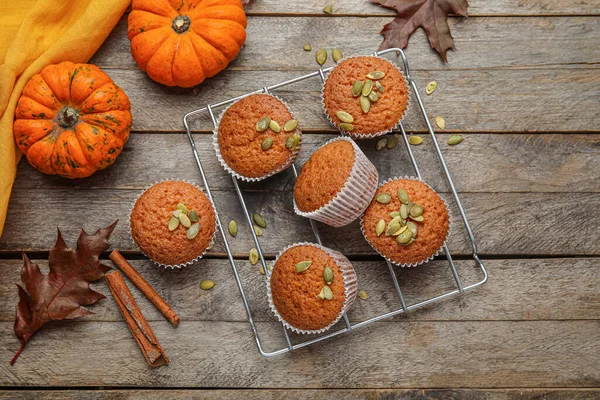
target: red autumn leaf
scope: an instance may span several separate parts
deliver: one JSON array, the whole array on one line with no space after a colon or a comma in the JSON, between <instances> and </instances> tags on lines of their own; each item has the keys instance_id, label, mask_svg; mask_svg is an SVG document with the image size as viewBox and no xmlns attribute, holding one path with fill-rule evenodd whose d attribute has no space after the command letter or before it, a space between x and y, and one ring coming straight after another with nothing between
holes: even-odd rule
<instances>
[{"instance_id":1,"label":"red autumn leaf","mask_svg":"<svg viewBox=\"0 0 600 400\"><path fill-rule=\"evenodd\" d=\"M390 48L406 48L410 36L417 28L421 27L426 31L431 45L441 56L446 63L447 61L446 53L448 49L455 49L454 42L447 21L448 14L452 13L467 17L468 0L371 0L371 2L387 8L395 9L398 13L397 17L391 22L385 25L380 33L385 37L378 50Z\"/></svg>"},{"instance_id":2,"label":"red autumn leaf","mask_svg":"<svg viewBox=\"0 0 600 400\"><path fill-rule=\"evenodd\" d=\"M94 304L106 296L89 289L89 283L99 279L111 268L102 264L98 260L99 255L109 248L108 238L118 221L108 227L97 230L95 234L91 235L82 230L78 239L76 250L68 249L59 230L56 243L49 253L49 271L48 275L43 275L37 265L31 262L23 252L24 265L21 277L24 287L17 285L20 299L17 308L14 330L21 343L21 347L11 361L12 366L28 341L38 329L48 322L54 320L72 319L94 313L81 307Z\"/></svg>"}]
</instances>

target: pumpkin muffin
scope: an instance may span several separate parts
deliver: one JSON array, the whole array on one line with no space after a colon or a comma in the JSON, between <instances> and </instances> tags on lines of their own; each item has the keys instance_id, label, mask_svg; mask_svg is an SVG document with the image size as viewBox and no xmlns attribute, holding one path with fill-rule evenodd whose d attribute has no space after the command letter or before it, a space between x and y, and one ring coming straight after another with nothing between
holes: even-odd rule
<instances>
[{"instance_id":1,"label":"pumpkin muffin","mask_svg":"<svg viewBox=\"0 0 600 400\"><path fill-rule=\"evenodd\" d=\"M129 222L133 239L143 253L158 264L170 267L179 267L190 264L200 258L212 243L216 230L216 214L213 204L201 190L194 185L181 181L166 181L154 185L144 191L136 201L130 215Z\"/></svg>"},{"instance_id":2,"label":"pumpkin muffin","mask_svg":"<svg viewBox=\"0 0 600 400\"><path fill-rule=\"evenodd\" d=\"M437 193L421 180L404 178L391 180L379 186L374 198L361 219L361 225L364 236L373 248L389 261L397 265L406 266L414 266L430 260L437 254L443 245L448 235L450 223L449 213L445 202Z\"/></svg>"},{"instance_id":3,"label":"pumpkin muffin","mask_svg":"<svg viewBox=\"0 0 600 400\"><path fill-rule=\"evenodd\" d=\"M303 166L294 186L294 209L297 214L337 227L349 224L360 216L369 204L377 188L378 182L378 175L377 170L351 138L339 137L329 141L315 152Z\"/></svg>"},{"instance_id":4,"label":"pumpkin muffin","mask_svg":"<svg viewBox=\"0 0 600 400\"><path fill-rule=\"evenodd\" d=\"M326 114L331 123L341 131L356 139L366 139L382 135L389 132L402 120L408 107L409 101L409 94L406 82L402 74L394 64L383 58L372 56L360 56L345 59L333 68L323 85L322 96L323 106Z\"/></svg>"},{"instance_id":5,"label":"pumpkin muffin","mask_svg":"<svg viewBox=\"0 0 600 400\"><path fill-rule=\"evenodd\" d=\"M276 97L266 94L254 94L239 100L226 109L220 117L217 127L214 132L213 141L217 156L222 165L228 172L241 179L248 181L257 181L268 177L282 171L292 165L299 152L301 143L301 132L294 117L286 105Z\"/></svg>"},{"instance_id":6,"label":"pumpkin muffin","mask_svg":"<svg viewBox=\"0 0 600 400\"><path fill-rule=\"evenodd\" d=\"M356 296L357 286L355 272L348 259L340 253L317 244L305 243L297 243L286 248L277 257L272 271L268 274L267 285L267 290L270 306L275 315L288 328L299 333L319 333L328 329L336 323L352 304Z\"/></svg>"}]
</instances>

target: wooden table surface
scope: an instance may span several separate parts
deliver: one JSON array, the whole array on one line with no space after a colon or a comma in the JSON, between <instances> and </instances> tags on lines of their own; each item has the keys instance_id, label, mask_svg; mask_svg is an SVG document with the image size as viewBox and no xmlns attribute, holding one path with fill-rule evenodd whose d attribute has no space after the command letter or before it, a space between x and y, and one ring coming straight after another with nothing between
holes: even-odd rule
<instances>
[{"instance_id":1,"label":"wooden table surface","mask_svg":"<svg viewBox=\"0 0 600 400\"><path fill-rule=\"evenodd\" d=\"M354 332L282 356L267 358L259 356L220 237L209 254L195 265L178 271L158 268L142 256L128 234L126 216L139 191L160 180L175 177L201 182L182 124L182 114L208 103L219 101L315 70L314 53L303 52L302 45L342 49L345 55L371 53L381 42L380 29L395 14L362 0L336 1L333 17L322 14L323 1L255 0L248 8L248 38L244 49L227 70L195 89L166 88L150 80L131 59L125 16L93 59L125 90L132 102L133 134L114 166L85 180L71 181L38 173L24 161L20 163L0 247L0 386L0 398L129 398L275 399L450 398L520 399L525 398L600 399L600 0L470 0L469 19L451 17L450 24L457 48L446 66L430 48L422 29L412 36L407 52L414 77L422 90L431 79L440 82L435 94L423 97L431 118L444 115L448 127L438 136L491 277L486 285L464 296L362 328ZM73 244L82 225L88 232L117 220L121 220L111 238L112 246L122 251L183 318L180 326L174 329L136 289L132 290L172 363L156 370L148 367L111 297L90 308L96 314L77 321L45 325L33 338L13 368L7 364L20 345L12 329L23 250L43 266L60 228L68 243ZM204 116L193 122L194 133L222 221L238 220L241 232L230 242L267 351L283 345L280 328L268 311L262 275L246 259L253 242L229 177L220 167L211 148L210 120ZM347 254L357 268L360 288L369 291L369 300L356 303L349 315L353 322L399 307L386 264L373 252L354 223L338 230L320 225L324 244ZM261 243L270 261L285 244L313 239L308 221L294 215L291 205L291 172L286 172L261 184L243 185L250 210L261 212L269 222ZM319 79L299 83L276 92L290 103L306 133L300 164L320 145L336 134L321 113ZM448 265L442 259L421 268L396 270L408 302L412 303L454 288ZM376 153L373 140L359 143L385 178L413 173L404 146ZM470 248L456 212L449 244L465 282L481 278L469 257ZM437 190L449 197L430 139L424 135L425 143L414 149L425 179ZM424 134L424 126L414 106L406 121L408 130ZM464 142L452 148L445 143L450 133L463 133ZM197 287L201 279L214 279L217 287L205 293ZM108 295L104 282L93 285Z\"/></svg>"}]
</instances>

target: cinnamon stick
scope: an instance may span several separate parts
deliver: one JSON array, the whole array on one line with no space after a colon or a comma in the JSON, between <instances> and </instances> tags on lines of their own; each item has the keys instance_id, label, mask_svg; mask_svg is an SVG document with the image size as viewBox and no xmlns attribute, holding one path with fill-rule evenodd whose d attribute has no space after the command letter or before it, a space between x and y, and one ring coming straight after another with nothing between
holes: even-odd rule
<instances>
[{"instance_id":1,"label":"cinnamon stick","mask_svg":"<svg viewBox=\"0 0 600 400\"><path fill-rule=\"evenodd\" d=\"M127 261L116 249L112 251L109 257L112 261L131 281L159 310L174 326L178 325L180 318L169 305L135 269Z\"/></svg>"},{"instance_id":2,"label":"cinnamon stick","mask_svg":"<svg viewBox=\"0 0 600 400\"><path fill-rule=\"evenodd\" d=\"M119 271L114 270L104 275L105 279L110 290L127 324L149 365L153 367L158 367L170 363L144 316L139 308Z\"/></svg>"}]
</instances>

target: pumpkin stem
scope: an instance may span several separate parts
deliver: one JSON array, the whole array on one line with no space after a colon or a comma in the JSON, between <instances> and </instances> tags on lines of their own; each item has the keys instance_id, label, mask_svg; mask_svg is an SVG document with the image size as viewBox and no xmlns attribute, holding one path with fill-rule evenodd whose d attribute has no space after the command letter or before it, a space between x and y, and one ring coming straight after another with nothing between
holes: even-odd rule
<instances>
[{"instance_id":1,"label":"pumpkin stem","mask_svg":"<svg viewBox=\"0 0 600 400\"><path fill-rule=\"evenodd\" d=\"M73 126L78 120L79 114L78 110L70 106L65 106L58 114L58 121L60 125L64 128L69 128Z\"/></svg>"},{"instance_id":2,"label":"pumpkin stem","mask_svg":"<svg viewBox=\"0 0 600 400\"><path fill-rule=\"evenodd\" d=\"M184 15L179 15L173 20L172 27L172 28L176 33L181 34L187 31L190 27L191 21L189 17Z\"/></svg>"}]
</instances>

